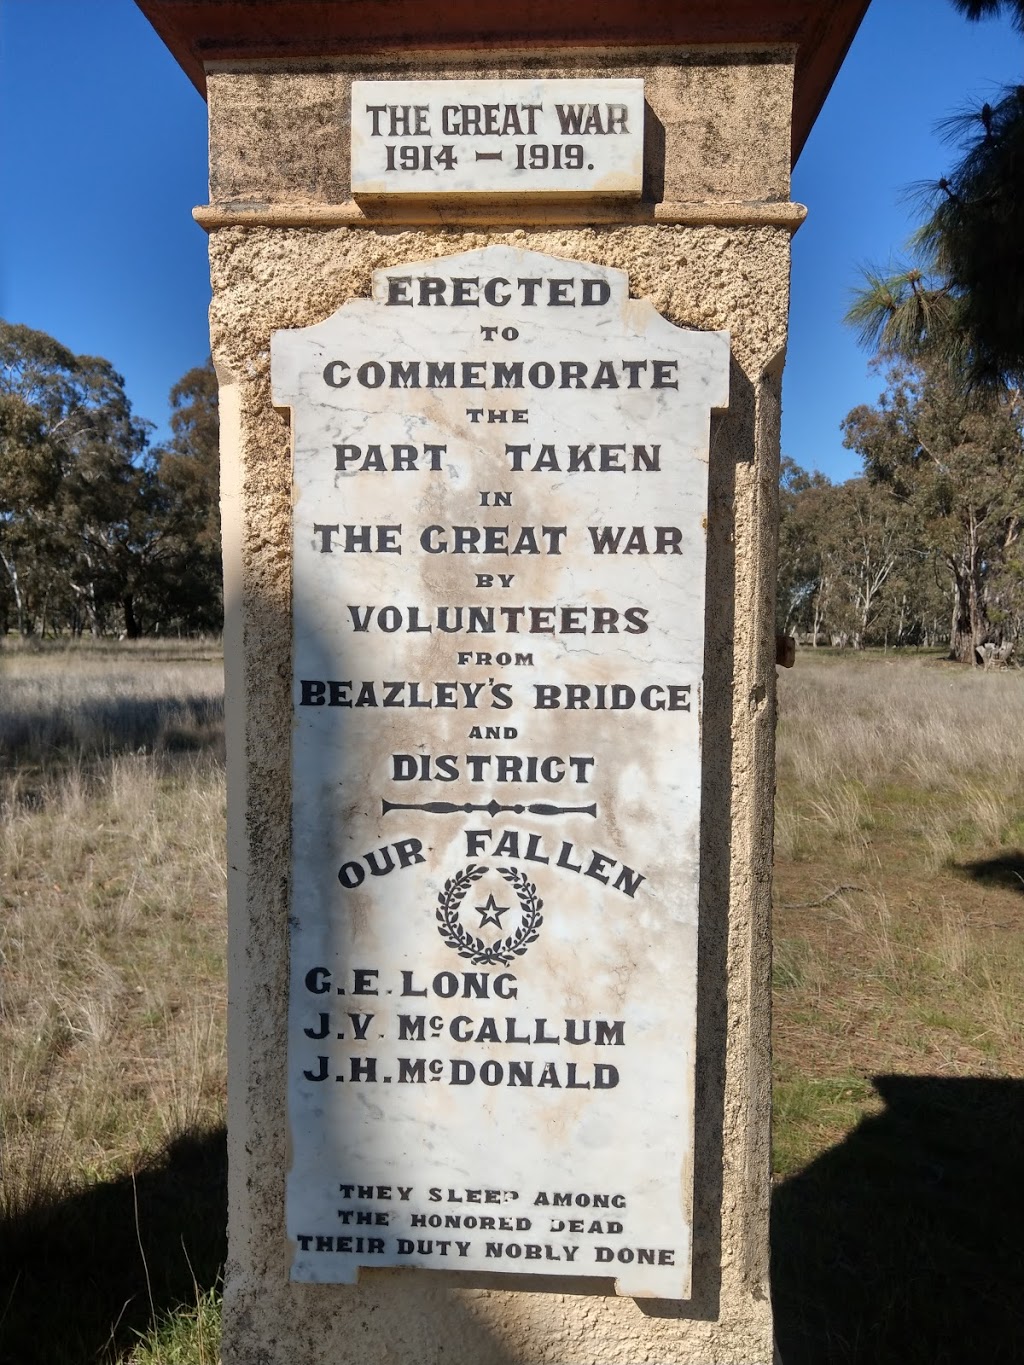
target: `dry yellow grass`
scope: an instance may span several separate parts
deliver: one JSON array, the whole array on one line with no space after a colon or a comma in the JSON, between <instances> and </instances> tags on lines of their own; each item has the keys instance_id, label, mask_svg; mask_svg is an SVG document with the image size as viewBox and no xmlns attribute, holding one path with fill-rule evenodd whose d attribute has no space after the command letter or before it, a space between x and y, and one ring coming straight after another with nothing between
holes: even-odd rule
<instances>
[{"instance_id":1,"label":"dry yellow grass","mask_svg":"<svg viewBox=\"0 0 1024 1365\"><path fill-rule=\"evenodd\" d=\"M956 841L958 832L982 845L999 844L1010 833L1019 833L1024 819L1024 673L986 673L947 666L931 657L889 660L878 657L819 660L805 649L793 670L781 678L779 743L780 825L777 849L784 858L815 848L822 835L865 843L856 833L881 811L903 808L908 816L933 817L928 830L945 831Z\"/></svg>"},{"instance_id":2,"label":"dry yellow grass","mask_svg":"<svg viewBox=\"0 0 1024 1365\"><path fill-rule=\"evenodd\" d=\"M808 1082L857 1081L865 1105L837 1113L832 1106L801 1105L799 1120L777 1128L777 1168L791 1171L837 1138L845 1126L875 1104L866 1078L889 1071L951 1075L1020 1076L1024 1062L1024 898L1024 854L1024 673L985 674L948 666L933 658L819 658L805 650L780 682L775 941L777 1110L785 1114L787 1091L805 1092Z\"/></svg>"},{"instance_id":3,"label":"dry yellow grass","mask_svg":"<svg viewBox=\"0 0 1024 1365\"><path fill-rule=\"evenodd\" d=\"M984 675L923 658L823 658L805 650L780 681L779 785L775 892L774 1151L777 1180L772 1213L773 1298L780 1351L788 1365L958 1365L962 1360L1021 1361L1024 1321L1018 1289L1020 1164L1024 1158L1024 699L1024 674Z\"/></svg>"},{"instance_id":4,"label":"dry yellow grass","mask_svg":"<svg viewBox=\"0 0 1024 1365\"><path fill-rule=\"evenodd\" d=\"M89 1193L147 1168L181 1140L216 1130L224 1119L225 811L222 720L222 666L215 652L169 644L159 649L3 651L1 665L0 888L4 911L0 925L0 1214L11 1228L81 1202ZM19 1329L18 1285L4 1325Z\"/></svg>"},{"instance_id":5,"label":"dry yellow grass","mask_svg":"<svg viewBox=\"0 0 1024 1365\"><path fill-rule=\"evenodd\" d=\"M0 775L0 866L4 912L0 936L4 989L1 1023L4 1200L9 1207L21 1197L16 1171L50 1170L49 1179L67 1179L71 1170L96 1179L124 1166L139 1150L219 1114L223 1080L224 789L220 729L221 670L218 664L97 659L22 655L4 663L3 748L14 759Z\"/></svg>"}]
</instances>

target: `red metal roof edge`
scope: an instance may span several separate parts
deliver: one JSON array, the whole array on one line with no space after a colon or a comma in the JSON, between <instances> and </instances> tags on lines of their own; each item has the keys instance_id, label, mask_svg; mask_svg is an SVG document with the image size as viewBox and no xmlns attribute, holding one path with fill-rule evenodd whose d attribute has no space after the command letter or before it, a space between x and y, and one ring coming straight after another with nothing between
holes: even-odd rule
<instances>
[{"instance_id":1,"label":"red metal roof edge","mask_svg":"<svg viewBox=\"0 0 1024 1365\"><path fill-rule=\"evenodd\" d=\"M481 7L479 0L235 0L136 0L137 4L204 98L206 93L205 64L212 62L323 58L396 50L484 50L550 47L759 46L795 45L797 49L792 132L792 158L795 163L866 11L869 0L688 0L648 0L639 7L634 0L561 0L556 8L547 0L520 0L514 5Z\"/></svg>"}]
</instances>

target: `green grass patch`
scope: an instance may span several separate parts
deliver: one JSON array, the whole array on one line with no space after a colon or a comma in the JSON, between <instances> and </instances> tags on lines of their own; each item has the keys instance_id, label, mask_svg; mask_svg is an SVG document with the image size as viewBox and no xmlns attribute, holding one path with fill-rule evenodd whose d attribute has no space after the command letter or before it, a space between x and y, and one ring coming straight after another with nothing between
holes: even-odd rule
<instances>
[{"instance_id":1,"label":"green grass patch","mask_svg":"<svg viewBox=\"0 0 1024 1365\"><path fill-rule=\"evenodd\" d=\"M776 1077L773 1095L773 1173L780 1178L799 1170L878 1106L871 1085L862 1078L853 1075L814 1078L800 1075L790 1075L786 1077Z\"/></svg>"},{"instance_id":2,"label":"green grass patch","mask_svg":"<svg viewBox=\"0 0 1024 1365\"><path fill-rule=\"evenodd\" d=\"M773 989L782 990L804 987L817 978L819 966L815 950L806 936L777 939L773 947L773 966L772 977Z\"/></svg>"},{"instance_id":3,"label":"green grass patch","mask_svg":"<svg viewBox=\"0 0 1024 1365\"><path fill-rule=\"evenodd\" d=\"M219 1288L215 1286L203 1293L198 1288L194 1306L182 1306L163 1315L151 1329L141 1335L139 1342L127 1358L126 1365L218 1365L221 1335L221 1298Z\"/></svg>"}]
</instances>

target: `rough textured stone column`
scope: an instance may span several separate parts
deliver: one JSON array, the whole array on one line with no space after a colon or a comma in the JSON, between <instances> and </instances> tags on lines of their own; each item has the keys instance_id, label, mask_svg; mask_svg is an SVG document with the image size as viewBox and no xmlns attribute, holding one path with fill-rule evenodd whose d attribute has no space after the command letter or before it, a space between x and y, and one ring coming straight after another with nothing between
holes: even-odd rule
<instances>
[{"instance_id":1,"label":"rough textured stone column","mask_svg":"<svg viewBox=\"0 0 1024 1365\"><path fill-rule=\"evenodd\" d=\"M781 372L786 336L790 236L803 211L787 203L793 50L575 53L571 69L541 57L517 62L396 57L312 63L308 69L219 65L209 69L211 204L196 214L210 232L213 355L221 381L229 723L230 957L230 1249L226 1286L224 1359L230 1365L312 1362L586 1363L687 1362L764 1365L773 1358L768 1268L769 1134L769 909L774 761L774 559ZM710 477L700 912L693 1294L682 1303L606 1297L585 1281L418 1271L364 1271L356 1288L289 1283L283 1200L289 1157L285 1115L290 826L290 461L288 424L270 403L270 332L317 323L350 298L368 296L373 269L457 252L500 242L626 270L631 288L678 326L729 331L732 344L730 408L713 426ZM369 219L348 197L347 130L349 82L390 72L434 78L604 75L644 77L649 110L646 200L615 209L527 204L392 212L389 221Z\"/></svg>"}]
</instances>

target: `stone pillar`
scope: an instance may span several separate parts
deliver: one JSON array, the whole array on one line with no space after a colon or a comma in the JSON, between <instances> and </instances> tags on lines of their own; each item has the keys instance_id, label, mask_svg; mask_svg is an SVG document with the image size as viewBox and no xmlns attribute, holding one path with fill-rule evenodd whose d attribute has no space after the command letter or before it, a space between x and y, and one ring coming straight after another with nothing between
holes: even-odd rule
<instances>
[{"instance_id":1,"label":"stone pillar","mask_svg":"<svg viewBox=\"0 0 1024 1365\"><path fill-rule=\"evenodd\" d=\"M769 931L775 708L774 586L781 373L786 341L790 240L804 210L788 202L794 47L575 51L570 61L549 55L424 56L400 52L298 63L220 62L209 68L211 203L195 213L210 235L213 355L221 385L229 765L230 1037L230 1251L226 1277L224 1359L230 1365L330 1362L633 1364L639 1360L766 1365L773 1359L768 1264L770 1064ZM290 1282L283 1196L290 1158L285 1109L290 845L291 619L291 472L289 424L271 402L270 333L317 324L348 300L369 297L373 270L481 248L496 243L625 270L631 291L680 327L729 332L731 357L729 410L713 422L709 482L698 957L692 1292L684 1301L613 1297L600 1282L418 1270L364 1270L356 1286ZM351 83L390 74L435 80L612 77L643 78L648 109L644 197L638 202L489 202L459 207L421 202L361 209L349 195L348 128Z\"/></svg>"}]
</instances>

